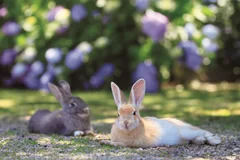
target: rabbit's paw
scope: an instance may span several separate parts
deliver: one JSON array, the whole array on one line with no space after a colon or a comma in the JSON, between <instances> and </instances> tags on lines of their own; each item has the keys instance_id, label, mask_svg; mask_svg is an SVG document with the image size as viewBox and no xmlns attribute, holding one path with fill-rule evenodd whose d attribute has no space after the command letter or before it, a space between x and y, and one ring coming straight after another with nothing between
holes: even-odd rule
<instances>
[{"instance_id":1,"label":"rabbit's paw","mask_svg":"<svg viewBox=\"0 0 240 160\"><path fill-rule=\"evenodd\" d=\"M84 132L82 131L74 131L74 136L83 136L84 134Z\"/></svg>"},{"instance_id":2,"label":"rabbit's paw","mask_svg":"<svg viewBox=\"0 0 240 160\"><path fill-rule=\"evenodd\" d=\"M217 145L221 143L221 141L220 137L219 137L216 135L211 135L213 136L208 136L207 138L207 142L211 145Z\"/></svg>"}]
</instances>

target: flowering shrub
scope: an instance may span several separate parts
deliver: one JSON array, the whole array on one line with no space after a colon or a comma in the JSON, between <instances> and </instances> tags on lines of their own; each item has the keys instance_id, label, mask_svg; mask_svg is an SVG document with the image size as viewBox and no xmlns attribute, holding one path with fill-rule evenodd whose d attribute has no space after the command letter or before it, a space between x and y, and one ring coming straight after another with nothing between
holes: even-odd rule
<instances>
[{"instance_id":1,"label":"flowering shrub","mask_svg":"<svg viewBox=\"0 0 240 160\"><path fill-rule=\"evenodd\" d=\"M196 72L203 70L207 72L209 68L223 66L224 59L228 59L228 63L235 61L231 68L235 74L240 74L239 61L232 60L226 56L229 45L225 42L232 38L235 44L230 51L231 57L239 57L239 53L234 51L240 46L235 34L239 32L239 20L232 21L228 17L237 17L236 13L229 10L237 10L238 5L229 0L225 2L212 1L166 0L138 0L124 1L100 0L92 1L80 0L65 1L61 0L55 1L21 1L5 0L0 3L0 24L1 28L0 37L1 42L0 51L0 73L2 85L8 87L20 86L32 89L47 90L47 83L59 79L65 79L71 82L72 88L96 89L103 88L109 88L109 81L116 81L122 88L126 88L138 78L145 78L147 82L147 92L157 92L160 87L160 82L168 82L173 73L172 68L173 64L179 63ZM223 12L225 16L224 20L221 19ZM227 36L222 36L223 31Z\"/></svg>"}]
</instances>

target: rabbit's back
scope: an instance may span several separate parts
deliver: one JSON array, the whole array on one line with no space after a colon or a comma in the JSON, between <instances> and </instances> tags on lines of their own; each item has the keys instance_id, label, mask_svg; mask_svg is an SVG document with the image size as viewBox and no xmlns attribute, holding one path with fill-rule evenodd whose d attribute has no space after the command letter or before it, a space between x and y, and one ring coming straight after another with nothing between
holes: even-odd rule
<instances>
[{"instance_id":1,"label":"rabbit's back","mask_svg":"<svg viewBox=\"0 0 240 160\"><path fill-rule=\"evenodd\" d=\"M64 134L65 136L65 131L66 129L64 125L63 119L62 110L59 110L55 111L45 115L41 121L40 127L41 133L46 134Z\"/></svg>"},{"instance_id":2,"label":"rabbit's back","mask_svg":"<svg viewBox=\"0 0 240 160\"><path fill-rule=\"evenodd\" d=\"M51 113L49 110L45 109L41 110L36 111L34 115L32 115L29 121L28 125L28 129L30 133L41 133L41 130L42 126L41 128L42 119L47 115Z\"/></svg>"}]
</instances>

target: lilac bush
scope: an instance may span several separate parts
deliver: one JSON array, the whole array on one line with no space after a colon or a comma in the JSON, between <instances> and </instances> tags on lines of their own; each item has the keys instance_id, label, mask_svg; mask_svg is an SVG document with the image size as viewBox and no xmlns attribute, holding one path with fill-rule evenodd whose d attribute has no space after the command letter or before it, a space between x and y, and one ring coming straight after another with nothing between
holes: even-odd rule
<instances>
[{"instance_id":1,"label":"lilac bush","mask_svg":"<svg viewBox=\"0 0 240 160\"><path fill-rule=\"evenodd\" d=\"M167 29L168 19L167 17L160 13L149 10L148 10L141 20L142 24L142 29L144 33L152 38L152 40L156 42L163 39L164 36Z\"/></svg>"},{"instance_id":2,"label":"lilac bush","mask_svg":"<svg viewBox=\"0 0 240 160\"><path fill-rule=\"evenodd\" d=\"M179 58L179 62L182 63L188 67L189 69L194 70L198 70L200 67L202 63L202 58L199 54L198 49L196 45L193 41L184 41L180 43L179 46L182 50L183 51L183 55Z\"/></svg>"},{"instance_id":3,"label":"lilac bush","mask_svg":"<svg viewBox=\"0 0 240 160\"><path fill-rule=\"evenodd\" d=\"M77 4L73 6L71 10L71 15L73 20L77 22L79 22L84 18L87 16L87 11L84 6L80 4Z\"/></svg>"},{"instance_id":4,"label":"lilac bush","mask_svg":"<svg viewBox=\"0 0 240 160\"><path fill-rule=\"evenodd\" d=\"M83 61L83 53L79 50L76 49L71 51L67 54L65 61L65 63L66 67L72 70L74 70L78 69L81 65Z\"/></svg>"},{"instance_id":5,"label":"lilac bush","mask_svg":"<svg viewBox=\"0 0 240 160\"><path fill-rule=\"evenodd\" d=\"M38 76L42 74L44 71L44 64L40 61L35 61L31 66L31 71L34 75Z\"/></svg>"},{"instance_id":6,"label":"lilac bush","mask_svg":"<svg viewBox=\"0 0 240 160\"><path fill-rule=\"evenodd\" d=\"M61 60L62 56L62 52L60 48L51 48L47 50L45 56L46 60L47 58L48 63L54 64L59 62Z\"/></svg>"},{"instance_id":7,"label":"lilac bush","mask_svg":"<svg viewBox=\"0 0 240 160\"><path fill-rule=\"evenodd\" d=\"M137 67L135 71L133 72L132 77L132 83L133 83L139 79L141 78L145 79L146 83L146 93L155 93L159 91L159 88L160 84L158 78L157 79L158 72L155 66L149 61L145 61L137 65Z\"/></svg>"},{"instance_id":8,"label":"lilac bush","mask_svg":"<svg viewBox=\"0 0 240 160\"><path fill-rule=\"evenodd\" d=\"M101 65L101 68L93 75L92 76L90 79L90 85L94 88L98 88L102 86L104 82L105 78L106 78L112 75L113 73L115 68L113 64L109 63L105 63L102 67Z\"/></svg>"},{"instance_id":9,"label":"lilac bush","mask_svg":"<svg viewBox=\"0 0 240 160\"><path fill-rule=\"evenodd\" d=\"M149 4L149 0L135 0L135 4L137 9L141 11L143 11L147 9Z\"/></svg>"},{"instance_id":10,"label":"lilac bush","mask_svg":"<svg viewBox=\"0 0 240 160\"><path fill-rule=\"evenodd\" d=\"M55 77L54 73L50 72L51 71L47 71L40 77L40 81L39 88L44 91L49 91L48 84L48 83L53 81L55 78Z\"/></svg>"},{"instance_id":11,"label":"lilac bush","mask_svg":"<svg viewBox=\"0 0 240 160\"><path fill-rule=\"evenodd\" d=\"M15 58L17 55L17 53L15 49L8 49L4 50L0 58L0 64L4 66L9 66L13 64L15 60Z\"/></svg>"},{"instance_id":12,"label":"lilac bush","mask_svg":"<svg viewBox=\"0 0 240 160\"><path fill-rule=\"evenodd\" d=\"M4 23L2 27L2 31L5 35L10 36L14 36L18 34L21 30L20 25L13 21L9 21L5 23Z\"/></svg>"},{"instance_id":13,"label":"lilac bush","mask_svg":"<svg viewBox=\"0 0 240 160\"><path fill-rule=\"evenodd\" d=\"M30 89L35 89L33 90L38 89L39 89L40 83L38 76L36 74L29 72L24 78L23 82L26 87Z\"/></svg>"},{"instance_id":14,"label":"lilac bush","mask_svg":"<svg viewBox=\"0 0 240 160\"><path fill-rule=\"evenodd\" d=\"M196 30L196 28L194 24L192 23L188 23L186 24L185 24L184 28L188 35L191 37Z\"/></svg>"},{"instance_id":15,"label":"lilac bush","mask_svg":"<svg viewBox=\"0 0 240 160\"><path fill-rule=\"evenodd\" d=\"M18 78L24 75L27 71L27 66L25 64L21 63L18 63L14 65L11 72L12 76L12 77L17 78Z\"/></svg>"},{"instance_id":16,"label":"lilac bush","mask_svg":"<svg viewBox=\"0 0 240 160\"><path fill-rule=\"evenodd\" d=\"M193 2L185 0L181 1L174 1L171 5L168 1L152 0L108 1L79 1L75 0L69 1L60 0L56 1L51 0L43 3L31 2L27 1L23 3L12 3L9 1L3 1L0 8L1 29L0 38L2 44L0 48L0 64L2 67L1 73L3 85L5 79L11 79L11 82L16 82L17 86L23 85L27 88L32 89L47 89L47 83L61 78L72 82L73 86L75 81L80 81L76 88L97 89L107 85L109 81L119 79L120 85L126 88L131 82L140 78L144 78L147 82L147 92L154 93L158 91L160 82L166 82L172 78L176 77L172 71L179 52L181 49L183 53L179 60L183 64L192 70L197 72L202 63L203 56L208 58L212 62L208 65L215 65L216 61L212 61L211 57L217 57L221 51L225 56L222 50L223 43L219 43L220 35L227 30L228 34L237 33L238 28L233 29L231 25L238 24L237 20L227 23L221 30L216 26L221 23L214 22L214 18L220 11L219 5L208 1L207 6L203 6L200 1ZM219 51L217 55L204 53L213 53ZM182 41L180 48L176 45ZM234 43L233 46L238 46L238 43ZM228 59L234 59L230 55ZM153 62L146 61L147 58ZM230 52L237 53L237 50ZM240 38L234 38L235 41ZM132 76L132 80L128 78Z\"/></svg>"},{"instance_id":17,"label":"lilac bush","mask_svg":"<svg viewBox=\"0 0 240 160\"><path fill-rule=\"evenodd\" d=\"M220 31L219 28L211 24L206 24L208 25L203 26L202 31L205 36L211 39L215 39L220 35Z\"/></svg>"},{"instance_id":18,"label":"lilac bush","mask_svg":"<svg viewBox=\"0 0 240 160\"><path fill-rule=\"evenodd\" d=\"M213 53L217 51L219 47L217 43L208 38L204 38L202 41L202 46L206 52L211 53Z\"/></svg>"}]
</instances>

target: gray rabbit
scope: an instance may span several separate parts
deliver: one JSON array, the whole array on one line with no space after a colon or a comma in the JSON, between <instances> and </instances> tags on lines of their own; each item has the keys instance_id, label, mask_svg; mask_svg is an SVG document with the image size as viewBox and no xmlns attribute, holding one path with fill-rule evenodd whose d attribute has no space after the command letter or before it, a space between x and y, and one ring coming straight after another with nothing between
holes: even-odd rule
<instances>
[{"instance_id":1,"label":"gray rabbit","mask_svg":"<svg viewBox=\"0 0 240 160\"><path fill-rule=\"evenodd\" d=\"M69 84L62 80L59 82L59 86L53 85L55 84L48 83L49 88L51 92L56 98L60 103L63 109L52 112L46 109L42 110L38 110L31 118L28 125L28 129L30 133L56 134L60 134L62 135L69 136L73 135L76 136L80 135L93 134L90 119L89 109L87 105L81 98L72 96Z\"/></svg>"}]
</instances>

